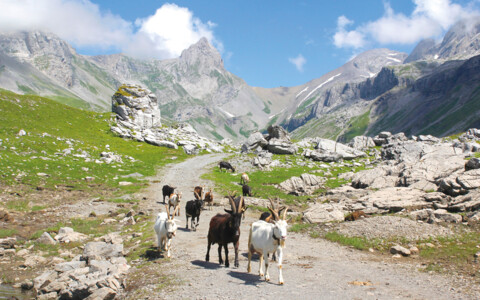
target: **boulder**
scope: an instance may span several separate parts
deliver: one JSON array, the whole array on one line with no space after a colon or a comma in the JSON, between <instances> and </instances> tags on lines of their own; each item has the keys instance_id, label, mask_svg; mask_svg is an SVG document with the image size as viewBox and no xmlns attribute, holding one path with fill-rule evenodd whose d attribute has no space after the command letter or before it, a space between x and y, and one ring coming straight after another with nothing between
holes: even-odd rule
<instances>
[{"instance_id":1,"label":"boulder","mask_svg":"<svg viewBox=\"0 0 480 300\"><path fill-rule=\"evenodd\" d=\"M410 256L411 254L410 250L403 247L399 245L394 245L396 246L392 246L390 250L390 253L395 255L396 254L401 254L403 256Z\"/></svg>"},{"instance_id":2,"label":"boulder","mask_svg":"<svg viewBox=\"0 0 480 300\"><path fill-rule=\"evenodd\" d=\"M160 109L159 109L156 96L149 90L140 86L123 84L112 97L112 111L117 114L117 118L131 123L137 126L142 130L154 127L159 127L161 124Z\"/></svg>"},{"instance_id":3,"label":"boulder","mask_svg":"<svg viewBox=\"0 0 480 300\"><path fill-rule=\"evenodd\" d=\"M84 240L89 237L88 236L84 234L76 232L71 228L69 227L64 227L60 228L58 233L55 237L55 240L62 243L78 242Z\"/></svg>"},{"instance_id":4,"label":"boulder","mask_svg":"<svg viewBox=\"0 0 480 300\"><path fill-rule=\"evenodd\" d=\"M343 206L337 203L317 203L310 206L303 214L303 218L306 222L313 223L322 223L336 221L344 221L345 213Z\"/></svg>"},{"instance_id":5,"label":"boulder","mask_svg":"<svg viewBox=\"0 0 480 300\"><path fill-rule=\"evenodd\" d=\"M82 259L87 261L93 260L97 260L108 259L114 257L123 257L123 244L110 244L103 242L90 242L85 245L82 257Z\"/></svg>"},{"instance_id":6,"label":"boulder","mask_svg":"<svg viewBox=\"0 0 480 300\"><path fill-rule=\"evenodd\" d=\"M466 163L465 164L465 169L466 171L474 169L480 169L480 159L475 157L476 158L472 158Z\"/></svg>"},{"instance_id":7,"label":"boulder","mask_svg":"<svg viewBox=\"0 0 480 300\"><path fill-rule=\"evenodd\" d=\"M392 187L388 188L385 188L363 197L359 200L366 204L371 203L375 207L392 212L396 212L400 211L404 209L416 209L429 208L433 207L432 203L427 201L423 198L424 192L418 190L405 187Z\"/></svg>"},{"instance_id":8,"label":"boulder","mask_svg":"<svg viewBox=\"0 0 480 300\"><path fill-rule=\"evenodd\" d=\"M480 210L480 191L478 190L473 190L475 191L471 191L466 195L455 197L449 204L447 210L451 212L455 212L474 211Z\"/></svg>"},{"instance_id":9,"label":"boulder","mask_svg":"<svg viewBox=\"0 0 480 300\"><path fill-rule=\"evenodd\" d=\"M252 165L263 168L271 164L272 162L272 158L273 154L267 151L263 151L259 153L258 154L252 161Z\"/></svg>"},{"instance_id":10,"label":"boulder","mask_svg":"<svg viewBox=\"0 0 480 300\"><path fill-rule=\"evenodd\" d=\"M348 146L354 149L359 150L364 150L375 146L375 143L371 137L363 136L356 136L349 142Z\"/></svg>"},{"instance_id":11,"label":"boulder","mask_svg":"<svg viewBox=\"0 0 480 300\"><path fill-rule=\"evenodd\" d=\"M157 146L170 148L174 149L178 149L178 147L175 143L168 141L164 140L160 140L153 136L145 136L144 138L147 143Z\"/></svg>"},{"instance_id":12,"label":"boulder","mask_svg":"<svg viewBox=\"0 0 480 300\"><path fill-rule=\"evenodd\" d=\"M384 165L373 169L364 170L353 174L352 178L352 187L357 188L365 188L378 189L397 186L397 183L399 180L398 176L395 176L395 171L392 167Z\"/></svg>"},{"instance_id":13,"label":"boulder","mask_svg":"<svg viewBox=\"0 0 480 300\"><path fill-rule=\"evenodd\" d=\"M267 128L268 134L268 138L271 139L277 139L285 141L290 142L290 138L287 131L282 127L278 125L271 125Z\"/></svg>"},{"instance_id":14,"label":"boulder","mask_svg":"<svg viewBox=\"0 0 480 300\"><path fill-rule=\"evenodd\" d=\"M308 195L313 194L315 190L319 189L322 185L325 180L321 177L305 173L298 177L293 177L279 184L279 188L285 191L290 194L299 195Z\"/></svg>"},{"instance_id":15,"label":"boulder","mask_svg":"<svg viewBox=\"0 0 480 300\"><path fill-rule=\"evenodd\" d=\"M257 132L252 133L248 138L246 142L242 145L242 152L247 152L251 150L253 150L259 147L263 148L267 146L268 142L264 137L263 134L257 131Z\"/></svg>"},{"instance_id":16,"label":"boulder","mask_svg":"<svg viewBox=\"0 0 480 300\"><path fill-rule=\"evenodd\" d=\"M0 239L0 248L9 249L14 249L17 242L16 238L9 237L7 238Z\"/></svg>"},{"instance_id":17,"label":"boulder","mask_svg":"<svg viewBox=\"0 0 480 300\"><path fill-rule=\"evenodd\" d=\"M446 211L448 210L442 209L438 209L432 212L434 213L435 218L441 221L449 223L461 223L462 221L462 216L457 214L453 214Z\"/></svg>"},{"instance_id":18,"label":"boulder","mask_svg":"<svg viewBox=\"0 0 480 300\"><path fill-rule=\"evenodd\" d=\"M339 154L331 152L326 152L322 153L314 150L307 149L306 148L302 154L302 155L315 161L330 162L336 162L338 161L342 158Z\"/></svg>"},{"instance_id":19,"label":"boulder","mask_svg":"<svg viewBox=\"0 0 480 300\"><path fill-rule=\"evenodd\" d=\"M188 144L186 145L184 145L183 148L184 152L188 155L197 155L199 153L200 149L195 146L197 145Z\"/></svg>"},{"instance_id":20,"label":"boulder","mask_svg":"<svg viewBox=\"0 0 480 300\"><path fill-rule=\"evenodd\" d=\"M339 155L341 159L349 160L357 158L366 156L366 154L362 151L357 150L341 143L336 142L332 140L325 139L317 138L314 140L317 144L315 148L317 152L324 153L335 153Z\"/></svg>"},{"instance_id":21,"label":"boulder","mask_svg":"<svg viewBox=\"0 0 480 300\"><path fill-rule=\"evenodd\" d=\"M112 289L108 287L103 287L99 289L98 289L91 294L85 299L87 300L112 300L116 298L117 292Z\"/></svg>"},{"instance_id":22,"label":"boulder","mask_svg":"<svg viewBox=\"0 0 480 300\"><path fill-rule=\"evenodd\" d=\"M291 142L287 142L287 141L274 138L270 140L267 146L268 151L269 151L274 154L293 154L297 153L298 149L296 145L292 144Z\"/></svg>"}]
</instances>

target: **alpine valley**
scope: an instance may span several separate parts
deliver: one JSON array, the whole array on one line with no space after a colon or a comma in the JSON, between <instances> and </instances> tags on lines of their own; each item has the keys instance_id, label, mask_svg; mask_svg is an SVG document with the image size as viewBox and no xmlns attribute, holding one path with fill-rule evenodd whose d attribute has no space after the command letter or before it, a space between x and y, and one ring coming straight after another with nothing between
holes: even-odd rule
<instances>
[{"instance_id":1,"label":"alpine valley","mask_svg":"<svg viewBox=\"0 0 480 300\"><path fill-rule=\"evenodd\" d=\"M94 56L80 55L66 42L51 33L39 32L20 32L0 33L0 87L21 94L37 94L76 107L97 111L111 111L111 96L124 83L138 84L146 87L156 94L163 121L190 123L200 135L219 140L227 138L237 141L245 139L254 131L265 131L269 125L278 124L289 130L294 138L319 136L324 138L348 140L357 135L374 136L381 131L402 132L408 135L428 134L443 136L480 126L480 22L473 25L461 21L451 28L440 43L430 40L421 41L410 54L384 49L373 49L360 54L339 68L299 86L270 88L250 87L245 81L226 70L219 52L204 38L182 52L180 58L165 60L140 60L121 54Z\"/></svg>"}]
</instances>

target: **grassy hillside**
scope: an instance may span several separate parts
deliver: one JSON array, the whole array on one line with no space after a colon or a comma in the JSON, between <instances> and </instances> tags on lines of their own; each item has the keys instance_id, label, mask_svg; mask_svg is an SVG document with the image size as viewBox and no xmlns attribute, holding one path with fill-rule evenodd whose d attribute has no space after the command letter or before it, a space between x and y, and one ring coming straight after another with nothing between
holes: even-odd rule
<instances>
[{"instance_id":1,"label":"grassy hillside","mask_svg":"<svg viewBox=\"0 0 480 300\"><path fill-rule=\"evenodd\" d=\"M154 175L156 168L169 162L172 157L185 158L183 151L157 147L143 143L121 139L113 136L109 129L109 121L112 117L111 113L96 113L73 108L49 99L31 95L20 95L0 89L0 161L0 185L20 190L24 193L35 190L66 188L70 190L82 190L94 195L109 189L112 194L138 190L143 184L141 177L121 177L135 172L145 176ZM106 163L100 159L103 151L115 153L122 161ZM120 181L131 181L132 185L120 186ZM25 131L26 135L18 135L21 130Z\"/></svg>"}]
</instances>

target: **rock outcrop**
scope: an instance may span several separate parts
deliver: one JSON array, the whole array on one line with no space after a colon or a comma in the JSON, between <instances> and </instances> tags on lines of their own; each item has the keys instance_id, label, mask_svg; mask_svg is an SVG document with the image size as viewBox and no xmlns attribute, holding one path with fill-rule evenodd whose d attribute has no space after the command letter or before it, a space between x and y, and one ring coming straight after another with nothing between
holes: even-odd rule
<instances>
[{"instance_id":1,"label":"rock outcrop","mask_svg":"<svg viewBox=\"0 0 480 300\"><path fill-rule=\"evenodd\" d=\"M89 242L85 246L83 255L76 256L72 261L59 263L54 266L52 270L46 271L33 280L38 299L86 299L113 299L121 289L125 287L124 279L127 272L130 267L123 255L123 244L111 244L103 242Z\"/></svg>"},{"instance_id":2,"label":"rock outcrop","mask_svg":"<svg viewBox=\"0 0 480 300\"><path fill-rule=\"evenodd\" d=\"M198 154L201 150L205 150L209 152L223 152L224 146L218 142L210 140L199 135L191 125L183 123L171 128L161 126L161 119L156 96L147 89L137 85L125 85L121 86L112 98L112 111L116 113L116 124L110 128L115 134L123 138L134 139L141 142L145 142L156 146L165 147L176 149L181 145L187 154L192 155Z\"/></svg>"}]
</instances>

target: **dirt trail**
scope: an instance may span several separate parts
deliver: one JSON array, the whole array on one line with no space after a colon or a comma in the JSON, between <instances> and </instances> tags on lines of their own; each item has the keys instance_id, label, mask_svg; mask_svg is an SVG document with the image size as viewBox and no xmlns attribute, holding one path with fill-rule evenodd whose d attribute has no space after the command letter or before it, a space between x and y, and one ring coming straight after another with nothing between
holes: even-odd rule
<instances>
[{"instance_id":1,"label":"dirt trail","mask_svg":"<svg viewBox=\"0 0 480 300\"><path fill-rule=\"evenodd\" d=\"M457 288L451 279L443 276L428 274L417 271L411 264L402 263L402 258L395 262L389 258L385 261L379 261L377 256L348 248L320 239L314 239L301 234L289 233L284 254L283 274L285 281L284 286L278 285L278 270L275 262L270 262L270 272L271 282L266 282L258 276L258 259L252 263L252 273L246 273L247 260L246 253L249 225L258 218L258 213L249 212L242 223L240 247L240 268L233 268L234 248L229 246L230 268L218 265L217 245L213 246L210 255L210 262L205 262L209 218L219 212L223 212L224 207L218 206L209 211L202 212L200 224L196 232L185 230L184 206L186 201L193 198L192 192L194 185L209 183L202 181L199 177L207 168L225 156L214 154L193 158L165 169L160 179L161 184L155 184L149 189L151 205L158 207L158 212L164 209L153 199L161 199L161 185L168 183L176 186L183 194L181 217L177 217L179 225L179 229L173 241L173 259L159 258L166 261L158 265L182 280L181 285L148 295L150 299L204 299L250 299L254 298L275 299L437 299L479 299L480 295L467 295L465 289ZM216 194L216 202L222 196Z\"/></svg>"}]
</instances>

